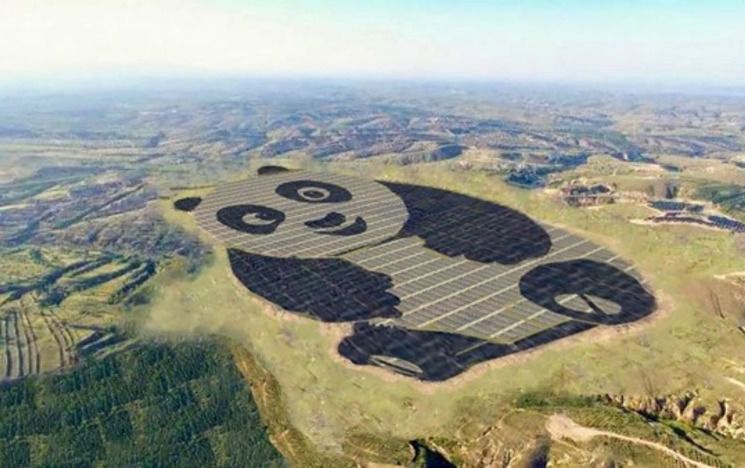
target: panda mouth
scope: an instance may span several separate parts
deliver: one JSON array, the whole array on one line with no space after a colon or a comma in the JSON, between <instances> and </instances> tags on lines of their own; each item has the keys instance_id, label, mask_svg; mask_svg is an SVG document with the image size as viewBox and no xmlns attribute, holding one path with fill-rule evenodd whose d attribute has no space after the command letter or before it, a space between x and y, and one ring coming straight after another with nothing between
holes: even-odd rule
<instances>
[{"instance_id":1,"label":"panda mouth","mask_svg":"<svg viewBox=\"0 0 745 468\"><path fill-rule=\"evenodd\" d=\"M330 212L322 218L306 222L305 225L320 234L340 236L350 236L360 234L367 230L367 225L364 219L358 216L352 223L347 223L347 217L343 214L336 212Z\"/></svg>"}]
</instances>

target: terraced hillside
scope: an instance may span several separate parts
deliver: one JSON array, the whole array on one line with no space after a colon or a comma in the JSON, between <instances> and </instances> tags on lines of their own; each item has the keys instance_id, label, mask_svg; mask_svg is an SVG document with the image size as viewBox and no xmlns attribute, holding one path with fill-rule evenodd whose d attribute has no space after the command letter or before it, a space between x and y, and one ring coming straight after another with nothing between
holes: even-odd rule
<instances>
[{"instance_id":1,"label":"terraced hillside","mask_svg":"<svg viewBox=\"0 0 745 468\"><path fill-rule=\"evenodd\" d=\"M154 199L154 189L146 187L141 178L88 168L69 167L56 170L39 168L33 176L0 185L0 332L0 379L7 380L73 366L81 357L121 343L111 331L122 324L122 308L152 278L163 264L177 259L198 258L202 250L197 242L166 224L162 217L147 205Z\"/></svg>"},{"instance_id":2,"label":"terraced hillside","mask_svg":"<svg viewBox=\"0 0 745 468\"><path fill-rule=\"evenodd\" d=\"M114 337L112 330L119 321L116 305L126 298L155 273L155 262L90 252L66 252L66 258L56 257L53 261L70 263L45 263L36 276L25 278L5 278L0 289L3 293L0 309L3 341L0 353L4 379L12 379L72 366L78 362L80 355L85 355L115 344L121 340ZM21 259L31 262L47 262L57 251L48 248L44 253L38 249L30 248L4 251L14 262L14 268L32 267L23 263Z\"/></svg>"}]
</instances>

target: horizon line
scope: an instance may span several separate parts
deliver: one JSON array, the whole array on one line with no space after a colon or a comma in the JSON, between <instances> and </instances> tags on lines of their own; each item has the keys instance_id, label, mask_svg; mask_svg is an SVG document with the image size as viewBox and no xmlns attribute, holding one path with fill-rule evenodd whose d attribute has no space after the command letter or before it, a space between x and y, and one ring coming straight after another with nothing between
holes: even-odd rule
<instances>
[{"instance_id":1,"label":"horizon line","mask_svg":"<svg viewBox=\"0 0 745 468\"><path fill-rule=\"evenodd\" d=\"M165 85L185 88L181 91L192 90L198 85L211 92L218 91L217 84L239 85L243 82L250 82L275 85L399 85L403 86L422 85L441 87L452 86L477 87L498 87L536 89L560 89L590 92L619 92L623 94L661 94L745 96L745 86L739 82L708 81L688 79L675 80L630 78L583 80L564 78L524 78L504 76L428 76L381 74L377 75L347 74L223 72L209 70L173 68L131 71L111 70L61 73L54 79L49 79L47 74L30 74L22 78L0 79L0 94L9 95L19 94L29 96L40 95L98 93L137 92L158 91ZM235 92L241 90L231 89L225 92Z\"/></svg>"}]
</instances>

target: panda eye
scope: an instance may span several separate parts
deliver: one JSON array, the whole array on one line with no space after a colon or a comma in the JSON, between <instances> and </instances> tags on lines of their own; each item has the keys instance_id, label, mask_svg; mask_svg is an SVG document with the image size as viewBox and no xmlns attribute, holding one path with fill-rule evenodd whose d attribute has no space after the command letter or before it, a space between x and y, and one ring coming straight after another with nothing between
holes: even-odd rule
<instances>
[{"instance_id":1,"label":"panda eye","mask_svg":"<svg viewBox=\"0 0 745 468\"><path fill-rule=\"evenodd\" d=\"M269 234L275 231L278 226L285 220L285 215L280 211L262 206L245 204L247 205L235 205L222 208L217 213L217 220L224 225L236 230L251 234Z\"/></svg>"},{"instance_id":2,"label":"panda eye","mask_svg":"<svg viewBox=\"0 0 745 468\"><path fill-rule=\"evenodd\" d=\"M337 203L350 201L352 197L351 193L344 188L333 184L316 181L304 180L284 183L277 187L276 193L282 197L300 202L309 203Z\"/></svg>"},{"instance_id":3,"label":"panda eye","mask_svg":"<svg viewBox=\"0 0 745 468\"><path fill-rule=\"evenodd\" d=\"M275 222L276 220L275 216L270 213L264 212L255 213L249 213L243 216L242 220L248 224L265 225L270 224Z\"/></svg>"},{"instance_id":4,"label":"panda eye","mask_svg":"<svg viewBox=\"0 0 745 468\"><path fill-rule=\"evenodd\" d=\"M302 188L297 191L298 195L305 200L311 202L323 201L329 199L330 193L325 189L320 187L316 188L312 187L308 187L306 188Z\"/></svg>"}]
</instances>

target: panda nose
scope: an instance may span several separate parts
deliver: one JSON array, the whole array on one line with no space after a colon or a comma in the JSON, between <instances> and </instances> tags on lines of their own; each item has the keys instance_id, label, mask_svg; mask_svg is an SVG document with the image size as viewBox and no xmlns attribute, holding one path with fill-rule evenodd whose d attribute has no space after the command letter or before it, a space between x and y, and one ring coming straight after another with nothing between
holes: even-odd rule
<instances>
[{"instance_id":1,"label":"panda nose","mask_svg":"<svg viewBox=\"0 0 745 468\"><path fill-rule=\"evenodd\" d=\"M305 225L313 229L318 229L331 228L340 226L346 222L346 216L340 213L336 212L331 212L322 217L322 218L306 222Z\"/></svg>"}]
</instances>

